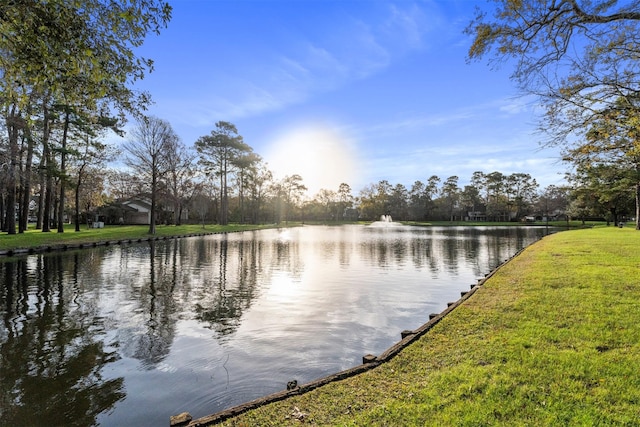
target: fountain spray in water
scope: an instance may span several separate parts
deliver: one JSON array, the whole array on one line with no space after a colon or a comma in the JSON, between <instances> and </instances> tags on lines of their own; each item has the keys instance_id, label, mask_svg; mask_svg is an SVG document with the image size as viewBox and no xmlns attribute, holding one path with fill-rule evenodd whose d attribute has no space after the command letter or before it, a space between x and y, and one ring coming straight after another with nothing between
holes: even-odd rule
<instances>
[{"instance_id":1,"label":"fountain spray in water","mask_svg":"<svg viewBox=\"0 0 640 427\"><path fill-rule=\"evenodd\" d=\"M384 214L380 216L380 220L371 223L370 226L375 227L401 227L402 225L403 224L393 222L391 215Z\"/></svg>"}]
</instances>

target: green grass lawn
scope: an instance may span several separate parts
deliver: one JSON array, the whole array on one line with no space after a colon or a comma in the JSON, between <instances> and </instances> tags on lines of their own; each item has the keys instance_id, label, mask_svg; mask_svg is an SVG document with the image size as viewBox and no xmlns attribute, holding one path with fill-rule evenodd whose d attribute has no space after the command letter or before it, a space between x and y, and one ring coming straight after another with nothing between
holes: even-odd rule
<instances>
[{"instance_id":1,"label":"green grass lawn","mask_svg":"<svg viewBox=\"0 0 640 427\"><path fill-rule=\"evenodd\" d=\"M640 420L640 234L631 228L603 227L562 232L547 237L528 248L497 272L470 298L447 316L430 331L389 362L362 374L324 386L308 393L270 404L225 421L226 426L334 425L343 426L481 426L638 425ZM304 413L304 424L297 418Z\"/></svg>"},{"instance_id":2,"label":"green grass lawn","mask_svg":"<svg viewBox=\"0 0 640 427\"><path fill-rule=\"evenodd\" d=\"M133 240L155 237L176 236L194 234L220 232L228 232L266 228L273 228L275 225L261 225L231 224L226 226L212 225L188 225L174 226L158 225L154 236L148 234L149 225L119 226L106 226L100 229L91 229L83 226L80 232L75 232L75 226L70 224L65 227L64 233L59 233L55 231L44 233L40 230L31 229L22 234L10 235L6 233L0 234L0 250L10 250L35 248L48 245L83 244L104 241Z\"/></svg>"}]
</instances>

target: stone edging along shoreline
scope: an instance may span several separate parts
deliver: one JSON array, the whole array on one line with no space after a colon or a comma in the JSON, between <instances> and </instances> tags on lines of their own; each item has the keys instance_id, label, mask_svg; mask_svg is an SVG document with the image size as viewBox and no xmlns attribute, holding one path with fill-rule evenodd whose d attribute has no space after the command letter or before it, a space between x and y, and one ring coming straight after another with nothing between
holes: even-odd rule
<instances>
[{"instance_id":1,"label":"stone edging along shoreline","mask_svg":"<svg viewBox=\"0 0 640 427\"><path fill-rule=\"evenodd\" d=\"M468 299L492 276L503 266L522 252L526 248L522 248L495 268L483 278L478 280L477 284L472 284L470 290L461 292L461 298L454 302L449 302L446 309L440 313L429 314L429 321L415 330L406 330L401 332L402 339L377 357L370 354L364 356L362 364L346 370L330 375L296 387L271 394L224 410L216 413L193 420L188 412L170 417L170 427L202 427L216 424L233 417L268 404L286 399L293 396L303 394L330 383L354 376L369 370L389 361L397 355L406 347L424 335L446 316Z\"/></svg>"}]
</instances>

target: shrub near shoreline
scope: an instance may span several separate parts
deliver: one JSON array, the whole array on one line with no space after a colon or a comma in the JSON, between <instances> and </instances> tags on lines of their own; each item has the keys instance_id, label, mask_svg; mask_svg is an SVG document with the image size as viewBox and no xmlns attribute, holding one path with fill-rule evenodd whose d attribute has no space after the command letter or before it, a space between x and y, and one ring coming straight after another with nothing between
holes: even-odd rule
<instances>
[{"instance_id":1,"label":"shrub near shoreline","mask_svg":"<svg viewBox=\"0 0 640 427\"><path fill-rule=\"evenodd\" d=\"M308 425L457 425L636 425L640 416L640 374L636 368L640 363L640 279L638 273L640 262L640 234L629 228L601 228L562 232L546 237L525 250L491 277L483 287L424 336L386 364L358 376L328 385L308 393L262 407L226 421L225 426L256 425L300 425L300 416Z\"/></svg>"}]
</instances>

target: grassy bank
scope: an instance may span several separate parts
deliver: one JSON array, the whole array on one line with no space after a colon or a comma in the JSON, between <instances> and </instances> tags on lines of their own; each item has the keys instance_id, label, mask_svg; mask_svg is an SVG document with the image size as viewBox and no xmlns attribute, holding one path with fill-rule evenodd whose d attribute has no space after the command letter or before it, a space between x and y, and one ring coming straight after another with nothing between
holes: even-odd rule
<instances>
[{"instance_id":1,"label":"grassy bank","mask_svg":"<svg viewBox=\"0 0 640 427\"><path fill-rule=\"evenodd\" d=\"M134 240L152 237L148 232L149 227L144 225L136 226L106 226L100 229L91 229L84 227L79 232L75 232L75 226L67 225L63 234L56 231L44 233L40 230L31 229L22 234L11 235L4 233L0 234L0 250L27 249L50 245L77 244L84 244L103 241L115 241L127 239ZM263 225L231 224L226 226L214 225L190 225L172 226L158 225L154 236L163 237L216 232L228 232L266 228L273 228L275 225Z\"/></svg>"},{"instance_id":2,"label":"grassy bank","mask_svg":"<svg viewBox=\"0 0 640 427\"><path fill-rule=\"evenodd\" d=\"M637 425L640 415L640 321L639 232L629 229L603 228L569 231L549 236L526 250L496 273L480 290L421 338L389 362L357 376L325 386L308 393L262 407L226 421L225 426L265 426L300 425L300 416L307 425L367 426L372 425L469 425Z\"/></svg>"}]
</instances>

